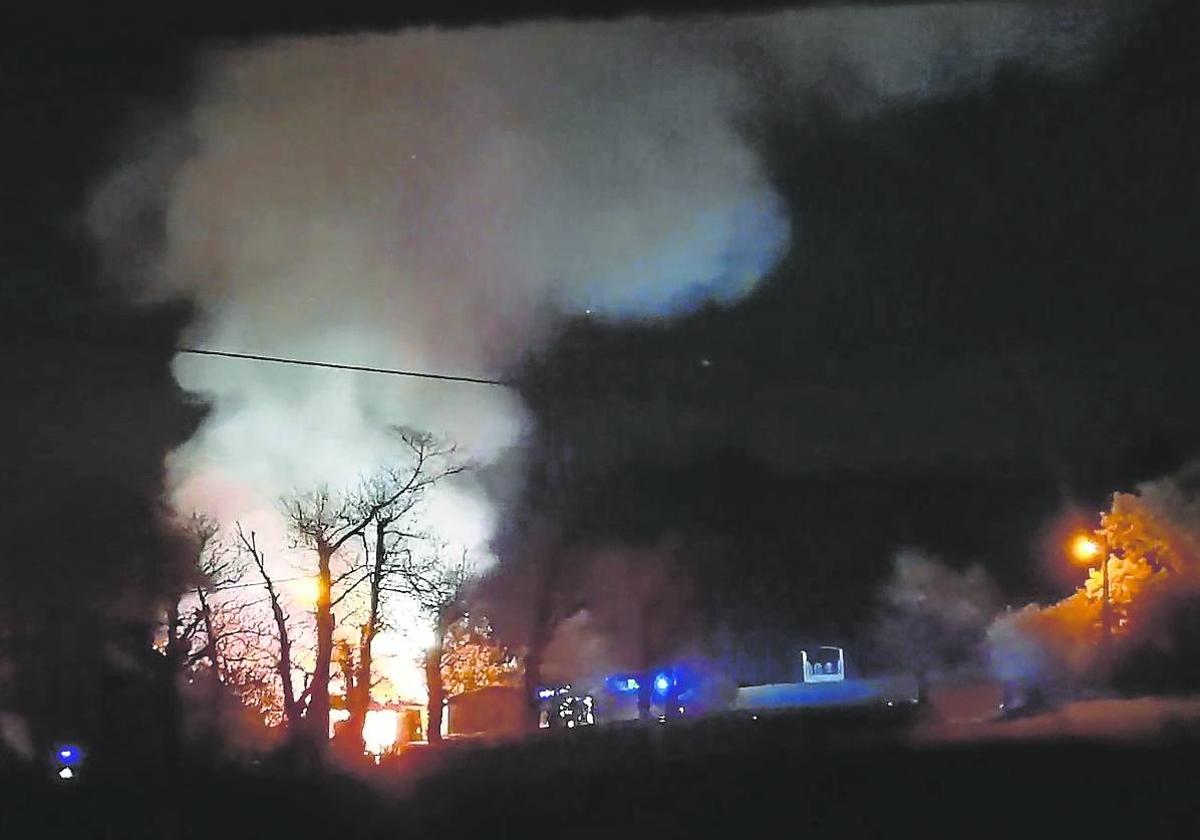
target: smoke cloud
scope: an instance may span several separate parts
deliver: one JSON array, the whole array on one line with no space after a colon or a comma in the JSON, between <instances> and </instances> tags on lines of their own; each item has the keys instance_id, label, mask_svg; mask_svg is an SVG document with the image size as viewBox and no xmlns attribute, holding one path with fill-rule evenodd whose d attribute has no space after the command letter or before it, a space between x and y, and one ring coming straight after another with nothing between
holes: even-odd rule
<instances>
[{"instance_id":1,"label":"smoke cloud","mask_svg":"<svg viewBox=\"0 0 1200 840\"><path fill-rule=\"evenodd\" d=\"M977 565L959 571L919 551L905 550L894 556L892 574L881 590L882 610L875 623L872 634L876 655L885 660L877 664L888 670L902 669L927 677L974 671L983 663L985 634L998 608L998 588L984 569Z\"/></svg>"},{"instance_id":2,"label":"smoke cloud","mask_svg":"<svg viewBox=\"0 0 1200 840\"><path fill-rule=\"evenodd\" d=\"M557 626L545 653L542 669L547 676L581 685L599 685L605 675L617 671L635 671L662 666L684 655L695 654L699 638L692 583L680 559L681 549L678 541L667 538L652 546L596 546L573 557L582 609Z\"/></svg>"},{"instance_id":3,"label":"smoke cloud","mask_svg":"<svg viewBox=\"0 0 1200 840\"><path fill-rule=\"evenodd\" d=\"M790 247L802 247L803 220L789 218L742 126L768 109L796 115L814 95L827 98L848 118L984 85L1008 62L1061 74L1082 73L1103 51L1117 4L986 4L788 12L747 18L528 24L501 28L275 41L205 53L185 115L130 144L127 163L105 180L90 206L90 224L116 275L146 299L187 298L200 310L191 341L206 348L480 376L502 376L549 342L565 318L649 320L673 317L707 302L730 304L750 294ZM487 462L519 440L527 420L513 393L499 389L180 355L174 369L181 386L211 402L212 412L195 437L168 464L178 505L205 507L225 519L269 508L279 493L324 482L340 485L392 456L391 424L424 428L457 441L471 457ZM497 514L475 489L464 483L445 489L434 503L435 523L462 545L485 546Z\"/></svg>"}]
</instances>

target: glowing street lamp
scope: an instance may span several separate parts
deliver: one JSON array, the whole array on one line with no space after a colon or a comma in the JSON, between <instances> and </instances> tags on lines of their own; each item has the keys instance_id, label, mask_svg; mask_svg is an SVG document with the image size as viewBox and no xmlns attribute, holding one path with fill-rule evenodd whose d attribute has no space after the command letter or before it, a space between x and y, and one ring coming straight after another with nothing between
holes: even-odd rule
<instances>
[{"instance_id":1,"label":"glowing street lamp","mask_svg":"<svg viewBox=\"0 0 1200 840\"><path fill-rule=\"evenodd\" d=\"M311 608L315 607L319 602L323 587L319 577L314 576L296 579L294 591L297 597L304 606Z\"/></svg>"},{"instance_id":2,"label":"glowing street lamp","mask_svg":"<svg viewBox=\"0 0 1200 840\"><path fill-rule=\"evenodd\" d=\"M1089 563L1099 555L1102 550L1101 544L1091 536L1084 534L1080 534L1072 540L1070 548L1072 556L1081 562L1085 562Z\"/></svg>"},{"instance_id":3,"label":"glowing street lamp","mask_svg":"<svg viewBox=\"0 0 1200 840\"><path fill-rule=\"evenodd\" d=\"M1107 646L1111 632L1111 604L1109 570L1110 551L1105 541L1095 535L1079 534L1071 541L1070 548L1071 555L1078 561L1090 565L1097 557L1101 558L1102 582L1102 608L1101 613L1102 635L1102 643Z\"/></svg>"}]
</instances>

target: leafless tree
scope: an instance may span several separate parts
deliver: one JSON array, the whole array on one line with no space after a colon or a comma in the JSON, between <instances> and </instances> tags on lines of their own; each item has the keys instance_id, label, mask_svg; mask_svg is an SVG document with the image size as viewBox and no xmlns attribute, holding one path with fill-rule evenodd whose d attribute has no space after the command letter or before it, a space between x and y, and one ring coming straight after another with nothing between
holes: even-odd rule
<instances>
[{"instance_id":1,"label":"leafless tree","mask_svg":"<svg viewBox=\"0 0 1200 840\"><path fill-rule=\"evenodd\" d=\"M266 589L273 619L278 647L275 669L280 686L284 722L293 737L300 732L304 715L304 702L312 687L311 681L300 697L296 697L293 682L292 644L288 626L289 617L283 607L277 587L266 565L265 555L258 546L255 533L245 531L239 522L236 526L236 536L239 549L251 562L261 578ZM328 721L328 712L326 708L326 721Z\"/></svg>"},{"instance_id":2,"label":"leafless tree","mask_svg":"<svg viewBox=\"0 0 1200 840\"><path fill-rule=\"evenodd\" d=\"M427 709L428 715L427 738L431 744L441 742L441 726L445 691L442 668L445 639L452 625L466 614L465 595L472 578L470 566L465 550L459 561L447 563L437 550L420 554L410 553L406 561L394 567L384 589L413 599L429 622L433 633L433 640L423 659L428 697Z\"/></svg>"},{"instance_id":3,"label":"leafless tree","mask_svg":"<svg viewBox=\"0 0 1200 840\"><path fill-rule=\"evenodd\" d=\"M465 467L456 457L454 447L438 443L431 435L404 434L411 457L407 465L382 468L361 483L355 497L358 511L371 517L368 528L361 533L362 549L356 576L346 587L346 592L365 583L367 589L365 615L359 630L359 643L353 670L345 674L347 705L350 715L347 729L361 743L361 733L369 706L372 681L373 643L382 626L382 606L389 595L399 593L410 595L404 580L412 577L418 565L414 560L434 539L421 522L421 505L426 489L442 479L462 471ZM413 544L420 546L414 553Z\"/></svg>"},{"instance_id":4,"label":"leafless tree","mask_svg":"<svg viewBox=\"0 0 1200 840\"><path fill-rule=\"evenodd\" d=\"M213 593L237 580L241 573L237 560L220 540L218 523L206 515L196 512L180 525L192 553L188 560L186 582L180 595L169 602L166 610L164 651L172 679L177 679L181 673L192 668L199 660L207 658L214 671L219 669L216 647L217 633L213 624L211 597ZM184 606L194 598L194 609Z\"/></svg>"},{"instance_id":5,"label":"leafless tree","mask_svg":"<svg viewBox=\"0 0 1200 840\"><path fill-rule=\"evenodd\" d=\"M245 704L260 711L265 721L275 723L283 721L282 687L273 685L277 679L276 657L277 635L273 616L268 617L263 614L258 600L247 601L226 600L212 604L212 622L220 667L218 671L211 669L214 684L222 690L231 691L241 697Z\"/></svg>"},{"instance_id":6,"label":"leafless tree","mask_svg":"<svg viewBox=\"0 0 1200 840\"><path fill-rule=\"evenodd\" d=\"M165 627L165 653L170 674L174 680L184 668L200 622L194 616L190 622L185 623L180 598L175 596L167 605ZM182 528L192 551L188 572L189 590L201 580L199 569L206 555L210 552L219 529L209 518L195 512Z\"/></svg>"},{"instance_id":7,"label":"leafless tree","mask_svg":"<svg viewBox=\"0 0 1200 840\"><path fill-rule=\"evenodd\" d=\"M369 700L372 643L379 630L381 596L389 589L385 582L411 555L406 541L423 535L410 530L409 518L430 485L465 468L453 460L454 448L439 445L431 435L396 429L410 456L409 464L380 470L352 493L334 494L327 488L283 499L282 505L294 544L317 554L317 591L316 606L317 652L306 718L309 736L315 744L324 742L329 724L329 685L335 623L333 608L366 582L369 589L366 620L361 629L359 654L352 684L346 687L353 720L351 730L361 730ZM334 558L355 539L362 543L363 553L345 563L335 578Z\"/></svg>"},{"instance_id":8,"label":"leafless tree","mask_svg":"<svg viewBox=\"0 0 1200 840\"><path fill-rule=\"evenodd\" d=\"M224 540L218 522L203 513L195 512L179 523L179 532L188 539L187 571L179 598L167 605L164 650L166 665L170 670L172 713L180 734L186 729L207 738L224 734L220 723L231 703L242 701L262 713L264 720L271 718L279 705L278 692L267 687L275 673L273 667L264 668L270 657L272 635L258 617L255 605L230 594L249 585L243 580L248 567L239 545Z\"/></svg>"},{"instance_id":9,"label":"leafless tree","mask_svg":"<svg viewBox=\"0 0 1200 840\"><path fill-rule=\"evenodd\" d=\"M236 622L228 621L234 609L214 603L214 596L241 583L247 570L243 556L221 538L219 525L215 520L202 513L193 513L188 524L188 529L193 538L196 549L194 564L196 575L191 594L195 595L196 605L193 620L203 632L203 644L189 655L187 665L192 666L206 659L217 682L225 683L225 675L220 652L222 638ZM221 612L226 621L218 621L217 612Z\"/></svg>"}]
</instances>

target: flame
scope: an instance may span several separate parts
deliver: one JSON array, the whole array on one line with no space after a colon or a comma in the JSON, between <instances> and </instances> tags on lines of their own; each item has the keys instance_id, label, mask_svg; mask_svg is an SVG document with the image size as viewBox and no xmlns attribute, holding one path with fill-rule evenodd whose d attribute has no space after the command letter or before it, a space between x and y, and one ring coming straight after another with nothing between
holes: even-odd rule
<instances>
[{"instance_id":1,"label":"flame","mask_svg":"<svg viewBox=\"0 0 1200 840\"><path fill-rule=\"evenodd\" d=\"M387 709L379 710L372 709L367 712L362 731L363 738L366 751L375 755L379 755L394 747L399 734L399 716L396 711Z\"/></svg>"},{"instance_id":2,"label":"flame","mask_svg":"<svg viewBox=\"0 0 1200 840\"><path fill-rule=\"evenodd\" d=\"M369 709L366 713L362 733L366 752L378 756L393 748L399 736L400 728L400 717L397 711L390 709ZM334 737L335 725L349 719L351 713L344 709L331 709L330 714L330 738Z\"/></svg>"}]
</instances>

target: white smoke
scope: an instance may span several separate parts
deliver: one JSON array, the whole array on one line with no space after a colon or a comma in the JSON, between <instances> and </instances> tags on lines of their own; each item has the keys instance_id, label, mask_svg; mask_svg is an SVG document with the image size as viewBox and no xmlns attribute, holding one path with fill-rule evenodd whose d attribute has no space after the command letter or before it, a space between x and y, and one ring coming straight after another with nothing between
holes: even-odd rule
<instances>
[{"instance_id":1,"label":"white smoke","mask_svg":"<svg viewBox=\"0 0 1200 840\"><path fill-rule=\"evenodd\" d=\"M986 570L976 564L960 571L920 551L902 550L893 557L893 573L880 591L883 610L877 615L872 632L872 645L879 664L891 669L902 669L928 677L944 678L980 670L986 631L997 609L998 589Z\"/></svg>"},{"instance_id":2,"label":"white smoke","mask_svg":"<svg viewBox=\"0 0 1200 840\"><path fill-rule=\"evenodd\" d=\"M734 302L751 292L787 249L793 227L755 149L737 126L762 107L795 108L813 91L829 96L847 115L986 83L1002 61L1021 61L1058 72L1074 72L1095 55L1101 29L1062 30L1053 5L987 4L783 13L749 18L532 24L462 31L416 30L391 35L281 40L205 54L190 108L182 120L130 146L129 162L107 180L90 207L92 227L118 272L147 297L181 296L195 302L201 314L190 341L206 348L480 376L501 376L546 342L568 316L646 319L668 317L709 301ZM486 462L517 440L525 425L522 406L506 389L181 356L174 369L182 387L211 401L212 415L169 463L178 503L218 509L227 519L261 507L291 488L343 484L392 454L391 424L426 428L458 442L470 456ZM444 526L472 546L485 543L496 515L467 484L439 503ZM858 82L847 88L829 67L845 68Z\"/></svg>"}]
</instances>

